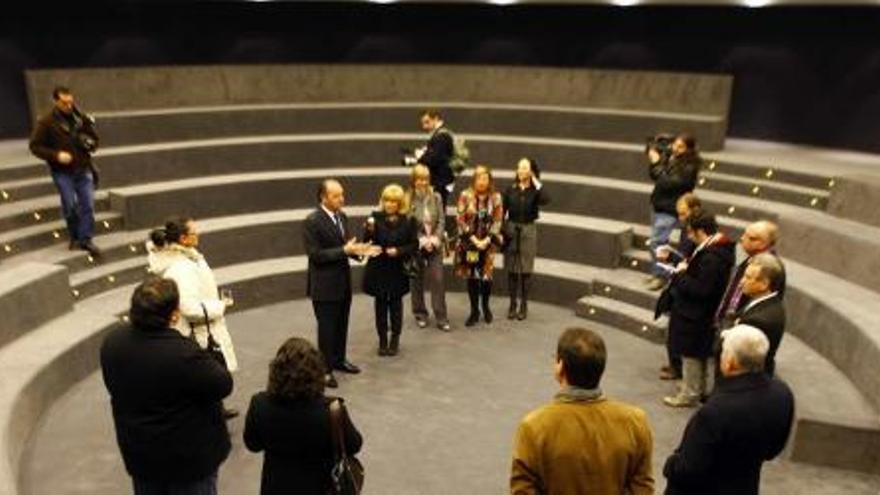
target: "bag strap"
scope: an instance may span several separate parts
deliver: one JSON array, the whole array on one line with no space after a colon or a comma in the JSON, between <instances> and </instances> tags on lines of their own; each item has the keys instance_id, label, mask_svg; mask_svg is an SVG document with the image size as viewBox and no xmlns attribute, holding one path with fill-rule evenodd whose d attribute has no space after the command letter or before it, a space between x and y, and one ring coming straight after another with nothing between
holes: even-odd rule
<instances>
[{"instance_id":1,"label":"bag strap","mask_svg":"<svg viewBox=\"0 0 880 495\"><path fill-rule=\"evenodd\" d=\"M344 432L342 425L343 421L343 415L342 404L338 399L334 399L329 405L332 438L334 445L334 453L337 460L347 457L347 454L345 445Z\"/></svg>"},{"instance_id":2,"label":"bag strap","mask_svg":"<svg viewBox=\"0 0 880 495\"><path fill-rule=\"evenodd\" d=\"M204 303L200 303L201 308L205 323L207 335L207 344L206 348L210 350L212 346L216 346L216 342L213 337L211 332L211 328L210 319L209 320L207 309ZM195 326L190 322L191 333L189 338L198 344L195 334Z\"/></svg>"}]
</instances>

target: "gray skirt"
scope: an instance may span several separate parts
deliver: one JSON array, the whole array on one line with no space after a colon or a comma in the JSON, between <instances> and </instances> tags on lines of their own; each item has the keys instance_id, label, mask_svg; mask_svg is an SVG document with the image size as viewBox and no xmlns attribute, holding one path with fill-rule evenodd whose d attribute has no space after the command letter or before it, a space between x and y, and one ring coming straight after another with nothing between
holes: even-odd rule
<instances>
[{"instance_id":1,"label":"gray skirt","mask_svg":"<svg viewBox=\"0 0 880 495\"><path fill-rule=\"evenodd\" d=\"M506 248L504 255L504 266L507 273L520 273L529 274L534 271L534 262L537 251L537 234L536 223L530 223L524 224L513 222L506 222L504 228ZM517 226L520 230L517 236Z\"/></svg>"}]
</instances>

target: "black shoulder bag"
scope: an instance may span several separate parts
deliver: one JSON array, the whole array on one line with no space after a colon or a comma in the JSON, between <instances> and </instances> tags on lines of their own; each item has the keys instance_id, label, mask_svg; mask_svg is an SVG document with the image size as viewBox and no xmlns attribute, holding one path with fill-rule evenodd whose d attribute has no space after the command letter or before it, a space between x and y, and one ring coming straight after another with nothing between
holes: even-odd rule
<instances>
[{"instance_id":1,"label":"black shoulder bag","mask_svg":"<svg viewBox=\"0 0 880 495\"><path fill-rule=\"evenodd\" d=\"M206 350L212 358L225 368L227 368L227 364L221 348L212 335L210 321L205 305L201 304L203 314L207 333L207 345ZM195 326L190 322L191 332L190 337L192 341L199 345L198 341L195 334Z\"/></svg>"},{"instance_id":2,"label":"black shoulder bag","mask_svg":"<svg viewBox=\"0 0 880 495\"><path fill-rule=\"evenodd\" d=\"M346 452L343 422L343 415L342 404L337 400L333 400L329 406L332 436L335 456L334 463L331 473L331 485L328 495L360 495L364 482L364 467L356 457Z\"/></svg>"}]
</instances>

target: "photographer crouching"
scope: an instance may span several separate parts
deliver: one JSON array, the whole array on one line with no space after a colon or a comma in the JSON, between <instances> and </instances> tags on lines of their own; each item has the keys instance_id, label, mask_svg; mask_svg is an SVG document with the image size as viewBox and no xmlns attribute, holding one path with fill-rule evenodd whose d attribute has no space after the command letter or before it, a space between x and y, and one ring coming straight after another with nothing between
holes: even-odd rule
<instances>
[{"instance_id":1,"label":"photographer crouching","mask_svg":"<svg viewBox=\"0 0 880 495\"><path fill-rule=\"evenodd\" d=\"M32 153L47 163L50 168L52 179L60 194L62 211L67 226L70 250L79 249L87 251L94 257L99 257L101 253L92 240L94 227L94 190L97 186L98 178L91 156L98 148L98 138L94 125L94 119L77 108L73 93L67 87L56 87L52 94L54 106L51 112L39 119L31 137L29 146Z\"/></svg>"},{"instance_id":2,"label":"photographer crouching","mask_svg":"<svg viewBox=\"0 0 880 495\"><path fill-rule=\"evenodd\" d=\"M646 151L649 162L649 176L655 184L651 195L652 213L650 248L653 262L650 275L645 282L649 290L658 290L664 287L669 276L669 272L657 259L657 251L659 247L667 245L671 234L678 222L676 210L676 203L679 197L694 190L703 161L697 150L695 138L685 133L677 136L659 135L648 139Z\"/></svg>"}]
</instances>

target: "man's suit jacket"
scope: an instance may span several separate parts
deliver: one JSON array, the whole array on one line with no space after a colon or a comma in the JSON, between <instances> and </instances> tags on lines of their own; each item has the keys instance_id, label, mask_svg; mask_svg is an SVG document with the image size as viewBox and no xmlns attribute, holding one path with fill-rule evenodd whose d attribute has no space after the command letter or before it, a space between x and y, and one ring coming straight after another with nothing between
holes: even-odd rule
<instances>
[{"instance_id":1,"label":"man's suit jacket","mask_svg":"<svg viewBox=\"0 0 880 495\"><path fill-rule=\"evenodd\" d=\"M765 368L770 375L774 375L775 367L775 355L782 339L786 321L786 315L782 296L777 294L770 298L744 308L738 316L737 323L751 325L761 330L768 338L770 346L767 356Z\"/></svg>"},{"instance_id":2,"label":"man's suit jacket","mask_svg":"<svg viewBox=\"0 0 880 495\"><path fill-rule=\"evenodd\" d=\"M341 301L351 296L351 275L348 257L344 251L345 241L353 236L349 229L347 216L343 212L338 213L345 235L340 231L325 211L319 207L306 218L303 229L303 239L304 247L308 257L308 271L307 294L313 301Z\"/></svg>"},{"instance_id":3,"label":"man's suit jacket","mask_svg":"<svg viewBox=\"0 0 880 495\"><path fill-rule=\"evenodd\" d=\"M752 257L748 257L739 264L730 279L720 306L718 311L718 315L720 319L724 318L726 314L738 312L748 304L749 300L748 296L742 295L736 308L728 307L735 291L739 285ZM772 250L769 254L773 254L781 264L783 270L778 291L781 296L784 296L786 285L786 277L784 265L780 257Z\"/></svg>"},{"instance_id":4,"label":"man's suit jacket","mask_svg":"<svg viewBox=\"0 0 880 495\"><path fill-rule=\"evenodd\" d=\"M420 162L427 166L430 170L432 186L437 190L446 186L454 181L454 174L450 166L450 162L454 153L454 144L452 136L444 126L434 131L427 142L425 153L421 157Z\"/></svg>"},{"instance_id":5,"label":"man's suit jacket","mask_svg":"<svg viewBox=\"0 0 880 495\"><path fill-rule=\"evenodd\" d=\"M786 384L763 373L749 373L727 378L719 383L707 403L692 416L686 428L680 445L666 461L663 472L667 479L666 495L758 495L762 462L773 459L783 450L792 427L794 408L794 397Z\"/></svg>"}]
</instances>

